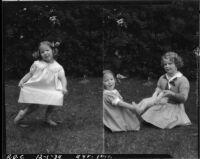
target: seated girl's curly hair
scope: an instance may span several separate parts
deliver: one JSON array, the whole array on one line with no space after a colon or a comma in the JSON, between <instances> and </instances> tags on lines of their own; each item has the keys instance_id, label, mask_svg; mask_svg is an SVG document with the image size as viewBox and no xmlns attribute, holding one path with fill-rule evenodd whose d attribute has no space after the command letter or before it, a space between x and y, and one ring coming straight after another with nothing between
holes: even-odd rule
<instances>
[{"instance_id":1,"label":"seated girl's curly hair","mask_svg":"<svg viewBox=\"0 0 200 159\"><path fill-rule=\"evenodd\" d=\"M114 77L114 73L110 70L103 70L103 76L108 73L113 75Z\"/></svg>"},{"instance_id":2,"label":"seated girl's curly hair","mask_svg":"<svg viewBox=\"0 0 200 159\"><path fill-rule=\"evenodd\" d=\"M59 42L53 43L55 42L43 41L41 42L40 42L38 46L38 50L33 53L32 55L34 59L38 59L41 60L42 59L39 49L41 45L45 45L49 46L52 50L53 51L53 55L54 59L56 59L58 55L58 48L57 47L61 44Z\"/></svg>"},{"instance_id":3,"label":"seated girl's curly hair","mask_svg":"<svg viewBox=\"0 0 200 159\"><path fill-rule=\"evenodd\" d=\"M183 60L182 59L177 53L170 51L171 52L166 52L161 58L161 64L162 68L164 65L163 61L165 60L163 59L168 59L174 63L176 65L177 69L181 68L184 64Z\"/></svg>"}]
</instances>

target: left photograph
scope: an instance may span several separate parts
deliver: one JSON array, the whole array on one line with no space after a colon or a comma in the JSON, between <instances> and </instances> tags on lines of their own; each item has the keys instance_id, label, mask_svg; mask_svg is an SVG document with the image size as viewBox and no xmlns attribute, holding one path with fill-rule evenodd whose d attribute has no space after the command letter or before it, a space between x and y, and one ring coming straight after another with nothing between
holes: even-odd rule
<instances>
[{"instance_id":1,"label":"left photograph","mask_svg":"<svg viewBox=\"0 0 200 159\"><path fill-rule=\"evenodd\" d=\"M4 131L6 135L6 154L82 154L86 153L91 154L98 154L103 153L102 93L102 78L101 78L103 63L102 50L103 52L102 7L99 5L95 5L61 2L3 2L3 34L4 80L4 94L5 126Z\"/></svg>"}]
</instances>

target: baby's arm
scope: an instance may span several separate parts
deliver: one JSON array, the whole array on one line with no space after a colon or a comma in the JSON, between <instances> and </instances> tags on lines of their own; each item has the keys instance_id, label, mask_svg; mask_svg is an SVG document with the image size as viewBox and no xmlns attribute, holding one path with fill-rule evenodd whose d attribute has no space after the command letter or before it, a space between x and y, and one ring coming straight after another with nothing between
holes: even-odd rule
<instances>
[{"instance_id":1,"label":"baby's arm","mask_svg":"<svg viewBox=\"0 0 200 159\"><path fill-rule=\"evenodd\" d=\"M62 90L64 94L67 94L68 93L67 86L67 79L66 79L64 71L60 71L58 75L59 80L60 79L63 89L64 90Z\"/></svg>"},{"instance_id":2,"label":"baby's arm","mask_svg":"<svg viewBox=\"0 0 200 159\"><path fill-rule=\"evenodd\" d=\"M30 72L26 74L20 81L18 85L19 87L23 87L23 84L31 78L33 74Z\"/></svg>"},{"instance_id":3,"label":"baby's arm","mask_svg":"<svg viewBox=\"0 0 200 159\"><path fill-rule=\"evenodd\" d=\"M155 90L155 91L152 96L153 97L157 97L162 91L158 86Z\"/></svg>"},{"instance_id":4,"label":"baby's arm","mask_svg":"<svg viewBox=\"0 0 200 159\"><path fill-rule=\"evenodd\" d=\"M29 80L33 75L37 68L36 63L37 62L34 62L31 67L29 72L21 79L18 85L19 87L23 87L23 84Z\"/></svg>"}]
</instances>

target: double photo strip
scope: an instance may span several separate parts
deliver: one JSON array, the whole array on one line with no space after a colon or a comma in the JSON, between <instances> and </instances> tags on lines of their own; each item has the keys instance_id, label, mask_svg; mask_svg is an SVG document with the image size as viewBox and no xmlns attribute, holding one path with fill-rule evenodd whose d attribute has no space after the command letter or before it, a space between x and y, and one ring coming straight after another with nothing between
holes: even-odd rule
<instances>
[{"instance_id":1,"label":"double photo strip","mask_svg":"<svg viewBox=\"0 0 200 159\"><path fill-rule=\"evenodd\" d=\"M146 158L187 158L196 159L200 157L199 148L199 97L200 93L199 84L200 73L199 64L200 60L199 31L199 2L195 0L144 0L112 1L106 0L88 1L84 0L80 1L17 1L3 0L2 5L2 47L2 73L3 77L2 92L2 139L3 151L2 158L9 159L119 159Z\"/></svg>"}]
</instances>

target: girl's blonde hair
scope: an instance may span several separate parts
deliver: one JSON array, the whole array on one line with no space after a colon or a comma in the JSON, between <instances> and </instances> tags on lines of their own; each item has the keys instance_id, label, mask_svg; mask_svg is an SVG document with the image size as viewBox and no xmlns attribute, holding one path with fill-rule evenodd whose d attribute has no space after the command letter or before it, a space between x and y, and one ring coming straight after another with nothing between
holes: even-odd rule
<instances>
[{"instance_id":1,"label":"girl's blonde hair","mask_svg":"<svg viewBox=\"0 0 200 159\"><path fill-rule=\"evenodd\" d=\"M56 47L58 47L60 43L52 43L48 41L44 41L40 42L38 46L38 50L32 54L35 59L37 59L41 60L42 59L39 48L40 48L41 45L45 45L49 46L52 50L54 59L56 59L58 55L58 48Z\"/></svg>"},{"instance_id":2,"label":"girl's blonde hair","mask_svg":"<svg viewBox=\"0 0 200 159\"><path fill-rule=\"evenodd\" d=\"M164 59L168 59L176 65L177 69L181 68L184 64L182 59L177 53L173 52L169 51L171 52L166 52L161 58L161 65L163 68L164 64Z\"/></svg>"}]
</instances>

